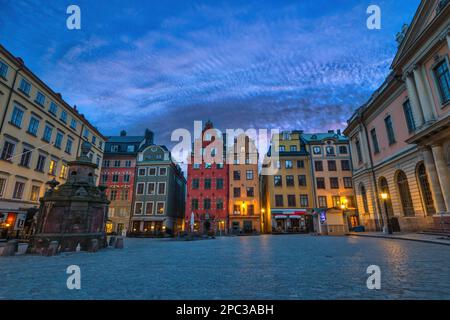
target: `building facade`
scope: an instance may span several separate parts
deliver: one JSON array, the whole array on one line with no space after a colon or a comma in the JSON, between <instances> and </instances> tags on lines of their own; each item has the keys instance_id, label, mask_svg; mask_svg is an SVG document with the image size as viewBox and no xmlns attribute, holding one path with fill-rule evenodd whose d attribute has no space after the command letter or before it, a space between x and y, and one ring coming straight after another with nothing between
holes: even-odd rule
<instances>
[{"instance_id":1,"label":"building facade","mask_svg":"<svg viewBox=\"0 0 450 320\"><path fill-rule=\"evenodd\" d=\"M138 153L135 182L135 193L133 203L133 213L130 225L132 235L156 236L166 234L171 235L175 234L183 229L185 205L186 180L180 167L173 162L170 152L165 146L159 145L155 145L148 140L141 148Z\"/></svg>"},{"instance_id":2,"label":"building facade","mask_svg":"<svg viewBox=\"0 0 450 320\"><path fill-rule=\"evenodd\" d=\"M110 202L108 216L107 230L108 234L126 235L128 231L129 223L131 216L131 210L133 202L137 155L140 147L148 141L151 145L153 133L147 129L144 136L127 136L126 131L122 131L119 136L108 136L105 145L104 157L100 179L100 184L107 186L106 193Z\"/></svg>"},{"instance_id":3,"label":"building facade","mask_svg":"<svg viewBox=\"0 0 450 320\"><path fill-rule=\"evenodd\" d=\"M350 154L349 141L339 130L335 131L331 130L325 133L302 134L310 156L310 163L312 175L312 183L315 212L322 218L316 221L317 231L323 234L343 234L359 224L353 187L352 176L351 158Z\"/></svg>"},{"instance_id":4,"label":"building facade","mask_svg":"<svg viewBox=\"0 0 450 320\"><path fill-rule=\"evenodd\" d=\"M229 168L229 223L230 233L237 234L261 233L261 223L260 192L258 170L258 152L255 143L247 135L242 134L235 138L232 150L229 150L233 157L233 162L228 164Z\"/></svg>"},{"instance_id":5,"label":"building facade","mask_svg":"<svg viewBox=\"0 0 450 320\"><path fill-rule=\"evenodd\" d=\"M312 214L314 206L314 197L309 153L305 142L301 135L302 131L286 131L273 136L270 148L278 150L278 155L279 159L275 165L278 170L277 174L261 176L262 186L262 199L264 214L268 218L263 218L267 225L269 219L272 228L267 228L265 232L303 232L314 231ZM271 150L268 155L271 156Z\"/></svg>"},{"instance_id":6,"label":"building facade","mask_svg":"<svg viewBox=\"0 0 450 320\"><path fill-rule=\"evenodd\" d=\"M15 57L0 45L0 233L0 238L6 234L17 234L30 226L32 218L39 205L39 198L43 196L46 181L55 179L61 183L66 181L68 174L68 162L74 160L81 153L81 143L86 140L93 145L89 154L90 158L98 167L94 172L97 183L101 164L105 139L99 131L87 121L84 116L77 111L76 107L72 107L63 100L61 94L55 92L50 88L29 69L20 58Z\"/></svg>"},{"instance_id":7,"label":"building facade","mask_svg":"<svg viewBox=\"0 0 450 320\"><path fill-rule=\"evenodd\" d=\"M202 131L202 136L195 139L193 146L193 150L187 168L188 172L187 181L187 194L185 218L186 231L191 228L190 223L192 215L194 216L194 230L202 233L208 233L221 234L226 233L229 229L229 214L228 210L229 196L229 167L226 163L225 151L226 143L226 136L221 133L214 128L212 122L208 121L205 125ZM208 153L217 159L214 163L205 161L205 153ZM214 142L219 142L221 150L216 150Z\"/></svg>"},{"instance_id":8,"label":"building facade","mask_svg":"<svg viewBox=\"0 0 450 320\"><path fill-rule=\"evenodd\" d=\"M421 2L411 24L405 27L396 37L399 44L398 50L391 66L391 73L382 85L363 106L358 109L348 122L348 126L344 132L350 138L352 154L354 183L361 220L368 229L375 230L390 228L396 231L414 231L435 228L449 228L450 194L450 107L450 74L449 70L450 20L450 8L449 1L432 0Z\"/></svg>"}]
</instances>

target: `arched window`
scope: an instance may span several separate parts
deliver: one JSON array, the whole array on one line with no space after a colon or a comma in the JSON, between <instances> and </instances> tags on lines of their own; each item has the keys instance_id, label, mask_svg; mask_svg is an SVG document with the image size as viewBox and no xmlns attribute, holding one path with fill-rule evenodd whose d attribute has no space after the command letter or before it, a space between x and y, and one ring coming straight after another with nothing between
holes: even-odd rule
<instances>
[{"instance_id":1,"label":"arched window","mask_svg":"<svg viewBox=\"0 0 450 320\"><path fill-rule=\"evenodd\" d=\"M417 176L421 191L423 202L424 203L427 215L432 215L436 213L436 212L429 182L427 175L426 169L424 163L420 163L418 166L417 171Z\"/></svg>"},{"instance_id":2,"label":"arched window","mask_svg":"<svg viewBox=\"0 0 450 320\"><path fill-rule=\"evenodd\" d=\"M403 214L406 216L414 216L415 214L414 210L408 182L406 175L403 171L398 171L397 175L396 176L397 185L403 210Z\"/></svg>"},{"instance_id":3,"label":"arched window","mask_svg":"<svg viewBox=\"0 0 450 320\"><path fill-rule=\"evenodd\" d=\"M389 217L394 217L393 209L392 204L391 197L387 180L385 177L380 177L379 180L379 189L380 193L384 193L388 194L388 198L386 201L387 209L387 213Z\"/></svg>"},{"instance_id":4,"label":"arched window","mask_svg":"<svg viewBox=\"0 0 450 320\"><path fill-rule=\"evenodd\" d=\"M360 187L360 192L363 204L364 212L364 213L368 214L369 212L368 202L366 189L364 185L361 182Z\"/></svg>"}]
</instances>

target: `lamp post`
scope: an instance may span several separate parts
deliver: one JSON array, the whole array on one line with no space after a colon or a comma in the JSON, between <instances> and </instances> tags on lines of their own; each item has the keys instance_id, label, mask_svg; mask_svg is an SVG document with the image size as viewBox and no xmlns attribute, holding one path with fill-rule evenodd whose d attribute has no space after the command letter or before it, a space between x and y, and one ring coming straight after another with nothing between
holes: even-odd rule
<instances>
[{"instance_id":1,"label":"lamp post","mask_svg":"<svg viewBox=\"0 0 450 320\"><path fill-rule=\"evenodd\" d=\"M343 202L341 205L341 207L343 215L343 224L344 230L346 225L347 225L347 230L348 228L348 223L347 218L345 213L346 213L345 211L347 207L346 202ZM345 233L345 230L344 231Z\"/></svg>"},{"instance_id":2,"label":"lamp post","mask_svg":"<svg viewBox=\"0 0 450 320\"><path fill-rule=\"evenodd\" d=\"M392 228L391 222L388 215L387 201L389 196L388 193L384 192L383 191L380 195L382 200L383 200L384 205L385 217L386 217L387 231L388 234L392 234L393 233ZM386 230L385 231L386 233Z\"/></svg>"}]
</instances>

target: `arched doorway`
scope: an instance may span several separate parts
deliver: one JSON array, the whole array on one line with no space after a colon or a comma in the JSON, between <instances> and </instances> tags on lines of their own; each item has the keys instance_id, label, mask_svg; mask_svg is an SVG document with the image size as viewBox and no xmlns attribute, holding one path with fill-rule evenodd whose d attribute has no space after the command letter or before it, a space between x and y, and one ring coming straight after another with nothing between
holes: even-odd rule
<instances>
[{"instance_id":1,"label":"arched doorway","mask_svg":"<svg viewBox=\"0 0 450 320\"><path fill-rule=\"evenodd\" d=\"M409 187L408 181L406 175L403 171L398 171L396 175L396 181L399 193L403 211L404 216L414 216L415 214L412 200Z\"/></svg>"},{"instance_id":2,"label":"arched doorway","mask_svg":"<svg viewBox=\"0 0 450 320\"><path fill-rule=\"evenodd\" d=\"M388 194L388 197L386 201L387 209L387 213L389 217L390 218L394 217L393 207L392 204L391 197L387 180L385 177L380 177L379 180L379 185L380 193L384 193Z\"/></svg>"},{"instance_id":3,"label":"arched doorway","mask_svg":"<svg viewBox=\"0 0 450 320\"><path fill-rule=\"evenodd\" d=\"M436 212L430 186L426 170L424 163L422 161L417 167L417 177L421 192L422 198L426 212L427 215L432 215L436 213Z\"/></svg>"},{"instance_id":4,"label":"arched doorway","mask_svg":"<svg viewBox=\"0 0 450 320\"><path fill-rule=\"evenodd\" d=\"M367 196L367 192L365 187L363 183L362 184L361 182L359 187L362 200L364 212L365 214L369 214L369 209Z\"/></svg>"}]
</instances>

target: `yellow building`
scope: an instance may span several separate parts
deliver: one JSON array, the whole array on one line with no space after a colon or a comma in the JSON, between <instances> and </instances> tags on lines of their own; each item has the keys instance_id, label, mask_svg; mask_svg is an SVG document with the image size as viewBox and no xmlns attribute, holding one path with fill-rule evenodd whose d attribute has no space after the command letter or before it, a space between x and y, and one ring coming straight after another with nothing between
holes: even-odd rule
<instances>
[{"instance_id":1,"label":"yellow building","mask_svg":"<svg viewBox=\"0 0 450 320\"><path fill-rule=\"evenodd\" d=\"M261 233L261 227L260 193L258 171L258 153L254 142L245 135L239 135L235 141L233 148L234 161L229 164L229 225L231 233L238 234Z\"/></svg>"},{"instance_id":2,"label":"yellow building","mask_svg":"<svg viewBox=\"0 0 450 320\"><path fill-rule=\"evenodd\" d=\"M17 234L28 227L34 214L39 205L39 199L45 191L45 183L54 178L63 184L68 174L67 162L74 160L79 153L82 140L88 141L93 145L90 157L100 167L95 171L98 178L103 153L104 137L73 107L69 106L62 98L61 94L55 92L51 89L29 69L25 65L21 59L15 57L0 45L0 238L6 234Z\"/></svg>"},{"instance_id":3,"label":"yellow building","mask_svg":"<svg viewBox=\"0 0 450 320\"><path fill-rule=\"evenodd\" d=\"M308 232L314 230L312 217L313 201L313 188L311 176L310 158L303 140L301 136L302 131L285 131L272 137L271 150L278 150L279 159L274 158L273 161L276 161L277 172L273 175L265 175L261 176L262 199L264 214L265 232ZM271 223L271 228L266 224Z\"/></svg>"}]
</instances>

